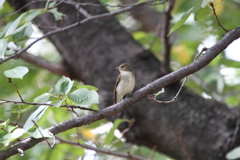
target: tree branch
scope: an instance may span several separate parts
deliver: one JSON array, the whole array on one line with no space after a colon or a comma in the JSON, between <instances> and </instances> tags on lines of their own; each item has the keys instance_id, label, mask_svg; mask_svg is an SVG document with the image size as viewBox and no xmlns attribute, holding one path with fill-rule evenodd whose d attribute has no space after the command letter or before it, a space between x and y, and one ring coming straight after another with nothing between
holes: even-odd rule
<instances>
[{"instance_id":1,"label":"tree branch","mask_svg":"<svg viewBox=\"0 0 240 160\"><path fill-rule=\"evenodd\" d=\"M106 118L121 112L125 110L145 97L149 94L153 93L161 88L177 81L193 73L194 73L203 68L208 64L218 55L234 41L240 37L240 28L238 28L228 32L220 41L206 51L204 55L200 58L189 65L182 68L176 71L162 77L148 84L134 93L132 97L128 97L118 103L108 107L98 112L68 120L55 125L49 128L49 131L53 133L54 135L76 127L80 127L80 126L89 124L101 119ZM0 152L0 159L6 159L11 156L18 153L18 148L22 149L23 151L28 149L32 147L45 139L41 138L42 139L36 139L29 137L14 145Z\"/></svg>"},{"instance_id":2,"label":"tree branch","mask_svg":"<svg viewBox=\"0 0 240 160\"><path fill-rule=\"evenodd\" d=\"M64 63L57 63L59 64L53 63L42 58L25 52L24 53L20 55L20 58L26 61L27 62L35 65L45 69L53 73L60 75L64 75L68 77L70 77L70 75L67 71L65 65L64 67Z\"/></svg>"},{"instance_id":3,"label":"tree branch","mask_svg":"<svg viewBox=\"0 0 240 160\"><path fill-rule=\"evenodd\" d=\"M175 0L169 0L169 5L165 13L163 23L161 35L162 39L163 47L162 53L163 55L163 59L161 67L162 74L165 75L169 73L170 73L170 53L171 45L170 43L168 33L169 35L169 31L171 16L171 12L174 6Z\"/></svg>"}]
</instances>

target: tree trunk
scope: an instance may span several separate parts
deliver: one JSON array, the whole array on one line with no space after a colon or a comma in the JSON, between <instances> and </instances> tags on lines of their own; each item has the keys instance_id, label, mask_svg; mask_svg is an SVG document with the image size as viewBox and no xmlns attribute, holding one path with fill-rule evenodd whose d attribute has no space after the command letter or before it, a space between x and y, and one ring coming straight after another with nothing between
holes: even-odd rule
<instances>
[{"instance_id":1,"label":"tree trunk","mask_svg":"<svg viewBox=\"0 0 240 160\"><path fill-rule=\"evenodd\" d=\"M125 136L128 142L146 146L150 148L156 146L158 151L166 154L178 160L185 160L188 155L194 160L223 160L227 151L239 144L239 131L234 134L238 115L238 111L229 108L225 105L216 101L204 99L186 88L184 88L178 97L176 102L168 104L159 104L146 98L124 112L123 118L135 119L134 125L131 129ZM129 63L132 67L136 74L137 80L135 89L139 89L150 82L156 79L161 75L160 70L161 63L156 59L152 53L146 50L138 43L133 38L120 24L114 17L105 19L99 19L53 36L49 37L50 41L55 45L62 57L65 65L71 77L82 81L86 84L94 85L99 88L100 100L100 108L107 107L113 103L113 90L116 78L119 73L113 68L124 62ZM51 14L45 14L36 19L36 24L40 24L46 26L55 26L57 27L69 25L77 21L77 18L84 18L84 15L77 16L76 9L72 6L66 4L62 4L59 8L65 15L62 22L56 22ZM165 93L158 97L158 99L165 100L171 100L179 89L179 82L165 87ZM84 8L89 14L94 15L108 12L104 7L85 6ZM28 0L8 0L17 8L18 8L29 2ZM29 9L43 7L40 3L34 3L26 8ZM122 130L127 126L124 124L119 128ZM91 0L92 3L98 3L97 0ZM89 0L81 1L82 2L90 2ZM110 119L112 120L117 117L114 116ZM48 31L43 28L44 33Z\"/></svg>"}]
</instances>

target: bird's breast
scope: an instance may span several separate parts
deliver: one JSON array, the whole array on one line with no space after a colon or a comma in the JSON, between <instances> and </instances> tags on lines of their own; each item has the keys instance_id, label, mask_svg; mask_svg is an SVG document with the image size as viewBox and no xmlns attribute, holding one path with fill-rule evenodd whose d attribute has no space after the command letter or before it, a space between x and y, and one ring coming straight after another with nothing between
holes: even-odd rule
<instances>
[{"instance_id":1,"label":"bird's breast","mask_svg":"<svg viewBox=\"0 0 240 160\"><path fill-rule=\"evenodd\" d=\"M116 90L118 94L121 94L119 95L124 96L132 92L135 85L135 76L134 78L133 73L129 72L125 71L127 72L122 72L121 75L120 81L118 85Z\"/></svg>"}]
</instances>

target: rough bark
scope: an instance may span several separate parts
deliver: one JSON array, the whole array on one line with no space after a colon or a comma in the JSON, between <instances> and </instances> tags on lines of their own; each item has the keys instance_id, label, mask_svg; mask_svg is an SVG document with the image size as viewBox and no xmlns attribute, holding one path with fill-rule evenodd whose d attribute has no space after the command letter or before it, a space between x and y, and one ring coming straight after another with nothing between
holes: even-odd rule
<instances>
[{"instance_id":1,"label":"rough bark","mask_svg":"<svg viewBox=\"0 0 240 160\"><path fill-rule=\"evenodd\" d=\"M211 100L207 100L195 94L185 87L175 103L167 104L159 104L151 101L146 98L129 109L124 112L123 118L134 118L135 122L133 127L126 135L127 141L133 143L150 147L157 146L157 150L179 160L187 159L184 153L184 148L180 145L179 138L182 138L181 142L183 143L187 151L193 160L223 160L226 152L234 146L238 145L239 133L234 135L235 139L232 143L232 137L235 130L238 115L238 111L229 108L224 104ZM90 84L99 88L100 100L100 107L102 108L112 104L112 95L114 85L118 72L112 69L125 61L131 65L137 76L136 90L141 87L158 78L161 74L159 70L161 63L150 52L143 49L119 23L116 19L112 18L100 19L65 32L49 37L49 38L56 47L63 58L64 63L71 77L82 81L86 84ZM77 21L77 14L75 8L69 5L62 4L60 7L66 15L63 22L55 22L52 15L46 14L39 17L36 22L46 26L58 26L62 23L65 26ZM158 98L167 101L174 96L179 88L179 83L175 83L165 88L166 92ZM83 7L91 14L99 14L107 11L102 7L94 7ZM10 0L14 6L19 7L28 2L27 0L17 1L19 0ZM40 3L36 3L27 9L39 7ZM127 126L122 125L121 129ZM47 30L43 29L44 33Z\"/></svg>"}]
</instances>

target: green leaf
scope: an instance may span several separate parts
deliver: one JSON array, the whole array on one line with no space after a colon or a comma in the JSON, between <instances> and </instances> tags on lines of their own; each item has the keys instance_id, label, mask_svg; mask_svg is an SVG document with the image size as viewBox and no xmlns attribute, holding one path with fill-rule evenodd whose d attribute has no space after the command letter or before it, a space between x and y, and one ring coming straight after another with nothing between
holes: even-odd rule
<instances>
[{"instance_id":1,"label":"green leaf","mask_svg":"<svg viewBox=\"0 0 240 160\"><path fill-rule=\"evenodd\" d=\"M238 61L230 60L232 59L222 58L219 63L222 64L223 64L228 67L237 68L239 68L239 62Z\"/></svg>"},{"instance_id":2,"label":"green leaf","mask_svg":"<svg viewBox=\"0 0 240 160\"><path fill-rule=\"evenodd\" d=\"M16 20L12 22L7 31L5 35L5 37L6 37L13 34L14 33L15 33L16 28L17 28L21 21L21 20L25 13L21 15L16 19Z\"/></svg>"},{"instance_id":3,"label":"green leaf","mask_svg":"<svg viewBox=\"0 0 240 160\"><path fill-rule=\"evenodd\" d=\"M56 3L57 2L51 2L48 0L48 1L45 6L45 8L49 8L53 7Z\"/></svg>"},{"instance_id":4,"label":"green leaf","mask_svg":"<svg viewBox=\"0 0 240 160\"><path fill-rule=\"evenodd\" d=\"M206 18L211 12L212 11L210 7L204 7L206 8L201 8L196 11L194 16L194 20L200 22L202 24L205 20Z\"/></svg>"},{"instance_id":5,"label":"green leaf","mask_svg":"<svg viewBox=\"0 0 240 160\"><path fill-rule=\"evenodd\" d=\"M173 26L168 35L175 31L176 30L184 24L185 22L189 17L194 10L199 4L197 4L195 5L186 12L185 12L179 21Z\"/></svg>"},{"instance_id":6,"label":"green leaf","mask_svg":"<svg viewBox=\"0 0 240 160\"><path fill-rule=\"evenodd\" d=\"M55 18L55 20L60 20L63 18L61 17L65 15L64 14L58 11L57 12L57 8L54 8L48 11L53 14Z\"/></svg>"},{"instance_id":7,"label":"green leaf","mask_svg":"<svg viewBox=\"0 0 240 160\"><path fill-rule=\"evenodd\" d=\"M13 141L20 137L24 134L24 130L22 128L18 128L14 130L11 134L11 141Z\"/></svg>"},{"instance_id":8,"label":"green leaf","mask_svg":"<svg viewBox=\"0 0 240 160\"><path fill-rule=\"evenodd\" d=\"M9 125L10 119L7 119L7 120L0 124L0 128L5 128Z\"/></svg>"},{"instance_id":9,"label":"green leaf","mask_svg":"<svg viewBox=\"0 0 240 160\"><path fill-rule=\"evenodd\" d=\"M207 6L209 2L214 2L214 0L203 0L202 4L201 5L202 9L203 8Z\"/></svg>"},{"instance_id":10,"label":"green leaf","mask_svg":"<svg viewBox=\"0 0 240 160\"><path fill-rule=\"evenodd\" d=\"M122 122L129 122L129 120L123 119L117 119L114 121L114 125L113 126L107 134L106 137L104 144L107 145L111 143L114 137L114 132Z\"/></svg>"},{"instance_id":11,"label":"green leaf","mask_svg":"<svg viewBox=\"0 0 240 160\"><path fill-rule=\"evenodd\" d=\"M39 102L43 99L52 95L48 93L44 93L34 99L34 102Z\"/></svg>"},{"instance_id":12,"label":"green leaf","mask_svg":"<svg viewBox=\"0 0 240 160\"><path fill-rule=\"evenodd\" d=\"M68 97L69 99L78 104L81 106L87 106L93 104L99 103L99 98L98 93L94 90L89 91L88 89L84 88L83 89L79 89L69 94Z\"/></svg>"},{"instance_id":13,"label":"green leaf","mask_svg":"<svg viewBox=\"0 0 240 160\"><path fill-rule=\"evenodd\" d=\"M1 39L8 30L12 23L10 22L11 23L7 23L4 27L2 31L0 33L0 37Z\"/></svg>"},{"instance_id":14,"label":"green leaf","mask_svg":"<svg viewBox=\"0 0 240 160\"><path fill-rule=\"evenodd\" d=\"M11 48L5 52L5 55L8 56L16 52Z\"/></svg>"},{"instance_id":15,"label":"green leaf","mask_svg":"<svg viewBox=\"0 0 240 160\"><path fill-rule=\"evenodd\" d=\"M240 158L240 146L238 147L237 147L232 150L226 154L226 159L233 160Z\"/></svg>"},{"instance_id":16,"label":"green leaf","mask_svg":"<svg viewBox=\"0 0 240 160\"><path fill-rule=\"evenodd\" d=\"M58 80L57 84L56 85L55 84L53 88L55 92L61 95L66 95L71 89L74 81L71 81L70 78L63 76L62 78Z\"/></svg>"},{"instance_id":17,"label":"green leaf","mask_svg":"<svg viewBox=\"0 0 240 160\"><path fill-rule=\"evenodd\" d=\"M46 10L47 8L51 7L57 3L55 2L50 2L50 0L47 0L46 4L45 5Z\"/></svg>"},{"instance_id":18,"label":"green leaf","mask_svg":"<svg viewBox=\"0 0 240 160\"><path fill-rule=\"evenodd\" d=\"M37 16L40 14L41 14L41 9L32 9L34 10L30 10L25 13L23 17L28 21L30 22L32 20Z\"/></svg>"},{"instance_id":19,"label":"green leaf","mask_svg":"<svg viewBox=\"0 0 240 160\"><path fill-rule=\"evenodd\" d=\"M4 144L4 146L8 146L10 142L21 136L22 136L23 133L20 131L23 129L17 129L17 126L8 125L9 121L8 119L6 122L5 120L5 122L1 124L1 128L2 128L4 129L0 130L0 143Z\"/></svg>"},{"instance_id":20,"label":"green leaf","mask_svg":"<svg viewBox=\"0 0 240 160\"><path fill-rule=\"evenodd\" d=\"M15 42L20 39L21 42L23 37L24 38L26 39L31 36L31 35L33 31L32 25L30 24L26 24L28 25L25 25L17 29L14 34L13 37L12 37Z\"/></svg>"},{"instance_id":21,"label":"green leaf","mask_svg":"<svg viewBox=\"0 0 240 160\"><path fill-rule=\"evenodd\" d=\"M8 146L10 142L11 138L11 134L5 131L6 132L0 132L0 141L3 145L4 143L4 146Z\"/></svg>"},{"instance_id":22,"label":"green leaf","mask_svg":"<svg viewBox=\"0 0 240 160\"><path fill-rule=\"evenodd\" d=\"M17 66L19 67L16 67L12 69L4 71L4 75L8 78L15 78L22 79L25 74L29 72L27 71L29 71L27 67L21 66Z\"/></svg>"},{"instance_id":23,"label":"green leaf","mask_svg":"<svg viewBox=\"0 0 240 160\"><path fill-rule=\"evenodd\" d=\"M6 53L7 45L7 40L5 39L0 39L0 49L1 47L0 52L0 59L3 59L4 57L5 51Z\"/></svg>"},{"instance_id":24,"label":"green leaf","mask_svg":"<svg viewBox=\"0 0 240 160\"><path fill-rule=\"evenodd\" d=\"M61 106L64 101L65 101L66 97L65 98L59 101L58 101L52 105L58 108Z\"/></svg>"},{"instance_id":25,"label":"green leaf","mask_svg":"<svg viewBox=\"0 0 240 160\"><path fill-rule=\"evenodd\" d=\"M29 117L25 123L23 127L24 131L26 132L35 125L33 122L34 121L35 123L42 117L46 110L47 110L48 106L47 106L42 105L38 107L38 109L33 112Z\"/></svg>"},{"instance_id":26,"label":"green leaf","mask_svg":"<svg viewBox=\"0 0 240 160\"><path fill-rule=\"evenodd\" d=\"M33 137L37 139L40 138L46 137L47 138L54 138L52 133L51 132L50 133L48 129L44 129L40 127L36 128L36 127L29 129L27 133Z\"/></svg>"},{"instance_id":27,"label":"green leaf","mask_svg":"<svg viewBox=\"0 0 240 160\"><path fill-rule=\"evenodd\" d=\"M165 92L164 88L163 88L157 93L153 95L156 97L161 94Z\"/></svg>"}]
</instances>

